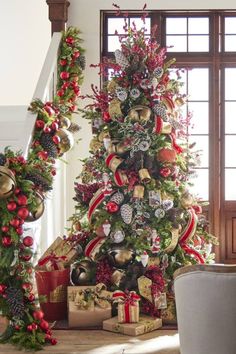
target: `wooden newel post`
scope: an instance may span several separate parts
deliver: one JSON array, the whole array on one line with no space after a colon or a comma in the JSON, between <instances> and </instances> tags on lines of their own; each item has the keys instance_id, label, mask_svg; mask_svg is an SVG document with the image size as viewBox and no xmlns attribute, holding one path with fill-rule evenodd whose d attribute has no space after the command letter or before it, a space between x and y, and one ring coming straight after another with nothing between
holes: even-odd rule
<instances>
[{"instance_id":1,"label":"wooden newel post","mask_svg":"<svg viewBox=\"0 0 236 354\"><path fill-rule=\"evenodd\" d=\"M70 4L68 0L46 0L47 3L49 7L49 19L51 22L52 35L55 32L59 32L63 30L65 30L65 26L68 18L68 8Z\"/></svg>"}]
</instances>

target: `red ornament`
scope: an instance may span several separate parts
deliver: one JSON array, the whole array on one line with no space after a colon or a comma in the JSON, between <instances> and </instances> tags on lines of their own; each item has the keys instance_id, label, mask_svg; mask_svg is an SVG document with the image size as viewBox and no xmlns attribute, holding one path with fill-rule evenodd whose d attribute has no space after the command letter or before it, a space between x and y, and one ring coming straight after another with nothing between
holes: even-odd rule
<instances>
[{"instance_id":1,"label":"red ornament","mask_svg":"<svg viewBox=\"0 0 236 354\"><path fill-rule=\"evenodd\" d=\"M33 288L32 284L28 282L22 284L22 289L26 290L24 291L29 291L30 292Z\"/></svg>"},{"instance_id":2,"label":"red ornament","mask_svg":"<svg viewBox=\"0 0 236 354\"><path fill-rule=\"evenodd\" d=\"M15 195L17 195L21 192L20 188L16 188L14 192Z\"/></svg>"},{"instance_id":3,"label":"red ornament","mask_svg":"<svg viewBox=\"0 0 236 354\"><path fill-rule=\"evenodd\" d=\"M199 205L194 205L191 207L195 210L196 214L201 214L202 212L202 207Z\"/></svg>"},{"instance_id":4,"label":"red ornament","mask_svg":"<svg viewBox=\"0 0 236 354\"><path fill-rule=\"evenodd\" d=\"M74 59L79 57L80 56L80 52L78 51L76 51L73 53L73 57Z\"/></svg>"},{"instance_id":5,"label":"red ornament","mask_svg":"<svg viewBox=\"0 0 236 354\"><path fill-rule=\"evenodd\" d=\"M52 169L51 171L51 175L54 176L56 175L56 169Z\"/></svg>"},{"instance_id":6,"label":"red ornament","mask_svg":"<svg viewBox=\"0 0 236 354\"><path fill-rule=\"evenodd\" d=\"M31 247L33 245L34 241L32 237L30 236L26 236L23 238L23 242L24 246L29 247Z\"/></svg>"},{"instance_id":7,"label":"red ornament","mask_svg":"<svg viewBox=\"0 0 236 354\"><path fill-rule=\"evenodd\" d=\"M10 247L12 243L12 240L10 236L6 236L2 237L2 245L5 247Z\"/></svg>"},{"instance_id":8,"label":"red ornament","mask_svg":"<svg viewBox=\"0 0 236 354\"><path fill-rule=\"evenodd\" d=\"M67 44L72 45L74 42L74 38L70 36L68 36L65 41L66 41Z\"/></svg>"},{"instance_id":9,"label":"red ornament","mask_svg":"<svg viewBox=\"0 0 236 354\"><path fill-rule=\"evenodd\" d=\"M63 89L61 89L57 91L57 95L60 97L64 96L65 92Z\"/></svg>"},{"instance_id":10,"label":"red ornament","mask_svg":"<svg viewBox=\"0 0 236 354\"><path fill-rule=\"evenodd\" d=\"M102 117L104 122L108 123L112 120L111 119L109 112L103 112L103 113Z\"/></svg>"},{"instance_id":11,"label":"red ornament","mask_svg":"<svg viewBox=\"0 0 236 354\"><path fill-rule=\"evenodd\" d=\"M31 259L32 255L30 254L24 254L26 255L22 255L21 258L22 259L25 261L29 261Z\"/></svg>"},{"instance_id":12,"label":"red ornament","mask_svg":"<svg viewBox=\"0 0 236 354\"><path fill-rule=\"evenodd\" d=\"M45 125L44 121L42 120L37 120L35 124L36 128L39 129L43 129Z\"/></svg>"},{"instance_id":13,"label":"red ornament","mask_svg":"<svg viewBox=\"0 0 236 354\"><path fill-rule=\"evenodd\" d=\"M37 156L42 160L47 160L48 156L48 152L46 151L42 151L38 152Z\"/></svg>"},{"instance_id":14,"label":"red ornament","mask_svg":"<svg viewBox=\"0 0 236 354\"><path fill-rule=\"evenodd\" d=\"M60 137L58 135L54 135L52 139L55 144L58 145L60 142Z\"/></svg>"},{"instance_id":15,"label":"red ornament","mask_svg":"<svg viewBox=\"0 0 236 354\"><path fill-rule=\"evenodd\" d=\"M18 227L16 230L17 234L21 236L23 233L23 228L22 227Z\"/></svg>"},{"instance_id":16,"label":"red ornament","mask_svg":"<svg viewBox=\"0 0 236 354\"><path fill-rule=\"evenodd\" d=\"M56 131L60 128L59 127L58 123L54 122L52 122L51 126L50 126L52 130Z\"/></svg>"},{"instance_id":17,"label":"red ornament","mask_svg":"<svg viewBox=\"0 0 236 354\"><path fill-rule=\"evenodd\" d=\"M9 227L7 226L2 226L1 228L2 232L6 233L7 232L9 231Z\"/></svg>"},{"instance_id":18,"label":"red ornament","mask_svg":"<svg viewBox=\"0 0 236 354\"><path fill-rule=\"evenodd\" d=\"M167 167L165 168L161 168L160 170L160 174L162 177L166 177L170 176L171 172L171 169Z\"/></svg>"},{"instance_id":19,"label":"red ornament","mask_svg":"<svg viewBox=\"0 0 236 354\"><path fill-rule=\"evenodd\" d=\"M37 330L38 326L36 323L32 323L31 327L32 325L32 330Z\"/></svg>"},{"instance_id":20,"label":"red ornament","mask_svg":"<svg viewBox=\"0 0 236 354\"><path fill-rule=\"evenodd\" d=\"M29 213L29 212L28 208L24 207L20 208L17 212L18 217L24 220L28 217Z\"/></svg>"},{"instance_id":21,"label":"red ornament","mask_svg":"<svg viewBox=\"0 0 236 354\"><path fill-rule=\"evenodd\" d=\"M70 112L74 112L76 110L77 106L75 105L71 105L69 108Z\"/></svg>"},{"instance_id":22,"label":"red ornament","mask_svg":"<svg viewBox=\"0 0 236 354\"><path fill-rule=\"evenodd\" d=\"M8 212L9 211L13 211L17 208L17 204L14 202L9 202L7 205Z\"/></svg>"},{"instance_id":23,"label":"red ornament","mask_svg":"<svg viewBox=\"0 0 236 354\"><path fill-rule=\"evenodd\" d=\"M5 290L6 290L7 286L3 284L0 284L0 294L4 294Z\"/></svg>"},{"instance_id":24,"label":"red ornament","mask_svg":"<svg viewBox=\"0 0 236 354\"><path fill-rule=\"evenodd\" d=\"M61 66L63 66L67 65L67 60L65 59L61 59L59 62Z\"/></svg>"},{"instance_id":25,"label":"red ornament","mask_svg":"<svg viewBox=\"0 0 236 354\"><path fill-rule=\"evenodd\" d=\"M47 333L44 338L45 338L45 341L51 341L51 335Z\"/></svg>"},{"instance_id":26,"label":"red ornament","mask_svg":"<svg viewBox=\"0 0 236 354\"><path fill-rule=\"evenodd\" d=\"M110 213L116 213L119 209L119 207L117 203L111 201L107 203L106 206L106 210Z\"/></svg>"},{"instance_id":27,"label":"red ornament","mask_svg":"<svg viewBox=\"0 0 236 354\"><path fill-rule=\"evenodd\" d=\"M33 312L33 316L35 320L42 320L44 316L44 315L43 311L39 310Z\"/></svg>"},{"instance_id":28,"label":"red ornament","mask_svg":"<svg viewBox=\"0 0 236 354\"><path fill-rule=\"evenodd\" d=\"M28 298L29 301L32 302L35 300L35 297L33 293L30 293L27 298Z\"/></svg>"},{"instance_id":29,"label":"red ornament","mask_svg":"<svg viewBox=\"0 0 236 354\"><path fill-rule=\"evenodd\" d=\"M168 162L172 163L176 161L176 151L174 149L168 148L163 148L159 150L157 154L157 159L162 162Z\"/></svg>"},{"instance_id":30,"label":"red ornament","mask_svg":"<svg viewBox=\"0 0 236 354\"><path fill-rule=\"evenodd\" d=\"M14 217L11 221L10 219L10 225L14 227L14 228L18 228L20 224L21 224L19 219L15 218Z\"/></svg>"},{"instance_id":31,"label":"red ornament","mask_svg":"<svg viewBox=\"0 0 236 354\"><path fill-rule=\"evenodd\" d=\"M49 323L46 321L42 319L40 323L40 327L42 330L47 331L49 328Z\"/></svg>"},{"instance_id":32,"label":"red ornament","mask_svg":"<svg viewBox=\"0 0 236 354\"><path fill-rule=\"evenodd\" d=\"M51 107L51 103L47 103L49 104L45 104L44 109L48 114L49 116L53 116L51 115L55 114L55 112L53 108Z\"/></svg>"},{"instance_id":33,"label":"red ornament","mask_svg":"<svg viewBox=\"0 0 236 354\"><path fill-rule=\"evenodd\" d=\"M45 134L46 133L50 133L51 132L51 128L49 126L45 126L43 130Z\"/></svg>"},{"instance_id":34,"label":"red ornament","mask_svg":"<svg viewBox=\"0 0 236 354\"><path fill-rule=\"evenodd\" d=\"M50 340L51 344L52 345L56 345L57 344L57 340L54 338L53 338Z\"/></svg>"},{"instance_id":35,"label":"red ornament","mask_svg":"<svg viewBox=\"0 0 236 354\"><path fill-rule=\"evenodd\" d=\"M17 204L21 206L23 206L27 205L28 200L27 196L23 195L25 194L20 194L19 196L18 194L17 200Z\"/></svg>"},{"instance_id":36,"label":"red ornament","mask_svg":"<svg viewBox=\"0 0 236 354\"><path fill-rule=\"evenodd\" d=\"M16 325L14 326L15 330L20 330L20 326L18 325Z\"/></svg>"},{"instance_id":37,"label":"red ornament","mask_svg":"<svg viewBox=\"0 0 236 354\"><path fill-rule=\"evenodd\" d=\"M70 75L68 72L64 71L60 73L60 78L63 80L68 79Z\"/></svg>"},{"instance_id":38,"label":"red ornament","mask_svg":"<svg viewBox=\"0 0 236 354\"><path fill-rule=\"evenodd\" d=\"M32 332L33 330L32 325L28 325L27 327L27 331Z\"/></svg>"}]
</instances>

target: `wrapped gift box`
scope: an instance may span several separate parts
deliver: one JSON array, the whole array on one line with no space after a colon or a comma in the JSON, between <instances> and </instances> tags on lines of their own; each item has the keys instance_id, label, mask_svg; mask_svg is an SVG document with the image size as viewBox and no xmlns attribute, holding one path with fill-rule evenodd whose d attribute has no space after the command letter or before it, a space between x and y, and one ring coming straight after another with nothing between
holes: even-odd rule
<instances>
[{"instance_id":1,"label":"wrapped gift box","mask_svg":"<svg viewBox=\"0 0 236 354\"><path fill-rule=\"evenodd\" d=\"M113 294L113 301L118 303L118 322L121 323L137 323L139 320L139 303L140 297L135 291L125 292L118 290L116 290Z\"/></svg>"},{"instance_id":2,"label":"wrapped gift box","mask_svg":"<svg viewBox=\"0 0 236 354\"><path fill-rule=\"evenodd\" d=\"M100 297L95 295L96 299L94 301L94 294L96 294L97 286L69 286L67 289L68 311L68 324L69 328L81 328L98 327L102 327L103 321L111 317L111 306L110 301L112 294L104 289L100 291ZM90 290L92 289L93 297L91 298ZM107 300L103 300L106 298ZM100 300L101 302L99 306Z\"/></svg>"},{"instance_id":3,"label":"wrapped gift box","mask_svg":"<svg viewBox=\"0 0 236 354\"><path fill-rule=\"evenodd\" d=\"M172 296L167 294L167 308L161 310L161 317L163 321L163 323L169 325L167 324L177 325L177 319L175 302L175 298Z\"/></svg>"},{"instance_id":4,"label":"wrapped gift box","mask_svg":"<svg viewBox=\"0 0 236 354\"><path fill-rule=\"evenodd\" d=\"M103 322L103 329L105 330L132 336L137 336L146 333L150 332L159 328L162 326L162 320L159 318L154 318L147 316L143 315L140 315L140 318L138 323L118 323L118 318L117 316L104 321Z\"/></svg>"},{"instance_id":5,"label":"wrapped gift box","mask_svg":"<svg viewBox=\"0 0 236 354\"><path fill-rule=\"evenodd\" d=\"M0 316L0 336L5 332L9 324L9 320L5 317L1 315Z\"/></svg>"}]
</instances>

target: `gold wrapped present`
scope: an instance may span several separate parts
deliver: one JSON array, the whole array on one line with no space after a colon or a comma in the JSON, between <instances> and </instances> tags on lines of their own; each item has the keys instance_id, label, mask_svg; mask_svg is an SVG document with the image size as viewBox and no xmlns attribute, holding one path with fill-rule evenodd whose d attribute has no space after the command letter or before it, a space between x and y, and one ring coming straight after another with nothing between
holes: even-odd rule
<instances>
[{"instance_id":1,"label":"gold wrapped present","mask_svg":"<svg viewBox=\"0 0 236 354\"><path fill-rule=\"evenodd\" d=\"M166 309L167 305L166 297L166 293L160 292L156 294L157 295L152 294L152 280L146 277L146 276L142 276L138 278L138 286L140 295L150 302L150 303L154 304L155 308L160 309Z\"/></svg>"},{"instance_id":2,"label":"gold wrapped present","mask_svg":"<svg viewBox=\"0 0 236 354\"><path fill-rule=\"evenodd\" d=\"M101 327L103 320L107 319L111 317L111 304L112 292L107 291L104 284L100 283L95 286L70 286L67 288L68 310L68 324L70 328L74 328L79 327L79 328L92 327Z\"/></svg>"},{"instance_id":3,"label":"gold wrapped present","mask_svg":"<svg viewBox=\"0 0 236 354\"><path fill-rule=\"evenodd\" d=\"M161 317L163 321L164 324L177 324L177 320L176 311L175 300L173 296L169 296L167 293L167 308L161 310Z\"/></svg>"},{"instance_id":4,"label":"gold wrapped present","mask_svg":"<svg viewBox=\"0 0 236 354\"><path fill-rule=\"evenodd\" d=\"M6 330L9 324L9 320L5 317L1 315L0 316L0 335L4 333Z\"/></svg>"},{"instance_id":5,"label":"gold wrapped present","mask_svg":"<svg viewBox=\"0 0 236 354\"><path fill-rule=\"evenodd\" d=\"M107 320L103 321L103 330L105 330L132 336L137 336L146 333L150 332L159 328L162 326L162 320L159 318L153 318L148 316L142 315L141 315L138 323L121 323L123 324L118 323L118 317L113 317Z\"/></svg>"},{"instance_id":6,"label":"gold wrapped present","mask_svg":"<svg viewBox=\"0 0 236 354\"><path fill-rule=\"evenodd\" d=\"M113 293L113 300L118 303L118 322L121 323L135 323L139 321L139 303L140 297L135 291L131 291L127 293L119 290L118 290Z\"/></svg>"}]
</instances>

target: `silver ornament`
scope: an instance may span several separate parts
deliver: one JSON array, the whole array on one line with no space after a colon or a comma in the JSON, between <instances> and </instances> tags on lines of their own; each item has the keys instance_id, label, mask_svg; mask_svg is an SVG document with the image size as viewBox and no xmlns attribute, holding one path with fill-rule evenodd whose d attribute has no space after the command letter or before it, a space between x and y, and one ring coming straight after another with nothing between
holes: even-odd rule
<instances>
[{"instance_id":1,"label":"silver ornament","mask_svg":"<svg viewBox=\"0 0 236 354\"><path fill-rule=\"evenodd\" d=\"M132 221L133 208L129 205L127 204L123 204L120 209L121 216L123 220L126 224L130 224Z\"/></svg>"},{"instance_id":2,"label":"silver ornament","mask_svg":"<svg viewBox=\"0 0 236 354\"><path fill-rule=\"evenodd\" d=\"M157 208L159 209L156 209L154 214L156 218L157 217L159 219L163 218L165 215L165 211L163 209Z\"/></svg>"},{"instance_id":3,"label":"silver ornament","mask_svg":"<svg viewBox=\"0 0 236 354\"><path fill-rule=\"evenodd\" d=\"M136 99L140 96L140 92L137 88L133 88L130 92L130 97L134 99Z\"/></svg>"},{"instance_id":4,"label":"silver ornament","mask_svg":"<svg viewBox=\"0 0 236 354\"><path fill-rule=\"evenodd\" d=\"M104 223L102 226L104 234L106 235L104 236L108 236L110 232L111 228L111 224L109 223Z\"/></svg>"},{"instance_id":5,"label":"silver ornament","mask_svg":"<svg viewBox=\"0 0 236 354\"><path fill-rule=\"evenodd\" d=\"M126 100L128 95L126 90L123 88L120 87L116 88L116 94L119 100L123 102L124 101Z\"/></svg>"},{"instance_id":6,"label":"silver ornament","mask_svg":"<svg viewBox=\"0 0 236 354\"><path fill-rule=\"evenodd\" d=\"M147 253L148 252L144 252L140 257L141 262L144 267L146 267L148 263L149 257Z\"/></svg>"},{"instance_id":7,"label":"silver ornament","mask_svg":"<svg viewBox=\"0 0 236 354\"><path fill-rule=\"evenodd\" d=\"M139 150L143 151L147 151L149 149L150 145L148 141L141 141L138 145Z\"/></svg>"},{"instance_id":8,"label":"silver ornament","mask_svg":"<svg viewBox=\"0 0 236 354\"><path fill-rule=\"evenodd\" d=\"M165 200L162 202L162 206L165 211L169 210L169 209L173 208L173 201L171 200Z\"/></svg>"},{"instance_id":9,"label":"silver ornament","mask_svg":"<svg viewBox=\"0 0 236 354\"><path fill-rule=\"evenodd\" d=\"M163 74L163 72L164 72L162 67L158 67L154 69L153 74L156 78L160 78Z\"/></svg>"},{"instance_id":10,"label":"silver ornament","mask_svg":"<svg viewBox=\"0 0 236 354\"><path fill-rule=\"evenodd\" d=\"M150 80L148 79L143 79L140 84L140 87L143 89L147 89L152 87L152 84Z\"/></svg>"},{"instance_id":11,"label":"silver ornament","mask_svg":"<svg viewBox=\"0 0 236 354\"><path fill-rule=\"evenodd\" d=\"M125 236L124 232L120 230L115 231L113 234L112 232L111 238L114 243L120 243L124 240Z\"/></svg>"},{"instance_id":12,"label":"silver ornament","mask_svg":"<svg viewBox=\"0 0 236 354\"><path fill-rule=\"evenodd\" d=\"M156 207L160 206L161 202L161 195L160 191L150 191L148 192L149 194L149 205L152 207Z\"/></svg>"}]
</instances>

